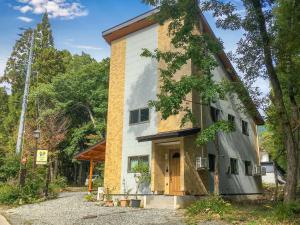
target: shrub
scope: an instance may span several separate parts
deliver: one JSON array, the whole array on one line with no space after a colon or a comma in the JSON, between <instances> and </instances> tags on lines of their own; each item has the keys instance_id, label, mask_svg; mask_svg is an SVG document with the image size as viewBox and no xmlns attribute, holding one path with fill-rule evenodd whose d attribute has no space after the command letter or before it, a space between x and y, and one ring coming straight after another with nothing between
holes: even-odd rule
<instances>
[{"instance_id":1,"label":"shrub","mask_svg":"<svg viewBox=\"0 0 300 225\"><path fill-rule=\"evenodd\" d=\"M88 194L84 196L85 200L89 202L91 202L95 201L94 196L92 194Z\"/></svg>"},{"instance_id":2,"label":"shrub","mask_svg":"<svg viewBox=\"0 0 300 225\"><path fill-rule=\"evenodd\" d=\"M273 215L277 220L282 221L286 220L293 219L298 215L300 214L300 201L296 201L286 204L282 203L282 202L277 204L274 208Z\"/></svg>"},{"instance_id":3,"label":"shrub","mask_svg":"<svg viewBox=\"0 0 300 225\"><path fill-rule=\"evenodd\" d=\"M0 184L0 203L3 204L14 204L18 199L20 195L19 189L16 185L6 184Z\"/></svg>"},{"instance_id":4,"label":"shrub","mask_svg":"<svg viewBox=\"0 0 300 225\"><path fill-rule=\"evenodd\" d=\"M54 180L54 181L49 184L49 193L51 197L57 197L60 191L66 187L67 186L67 182L65 177L59 176Z\"/></svg>"},{"instance_id":5,"label":"shrub","mask_svg":"<svg viewBox=\"0 0 300 225\"><path fill-rule=\"evenodd\" d=\"M93 185L93 187L98 188L99 187L103 187L104 182L103 184L103 178L102 177L98 177L94 180Z\"/></svg>"},{"instance_id":6,"label":"shrub","mask_svg":"<svg viewBox=\"0 0 300 225\"><path fill-rule=\"evenodd\" d=\"M221 197L217 196L211 196L206 198L205 198L198 201L193 204L189 207L187 208L187 212L189 216L194 216L200 214L218 214L221 216L226 212L228 212L231 208L231 207L230 203L227 202L222 199Z\"/></svg>"}]
</instances>

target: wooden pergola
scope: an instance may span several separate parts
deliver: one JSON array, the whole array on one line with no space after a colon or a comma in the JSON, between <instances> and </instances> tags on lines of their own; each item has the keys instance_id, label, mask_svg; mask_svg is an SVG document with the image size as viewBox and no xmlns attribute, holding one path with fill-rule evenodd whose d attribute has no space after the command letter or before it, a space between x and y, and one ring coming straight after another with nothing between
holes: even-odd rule
<instances>
[{"instance_id":1,"label":"wooden pergola","mask_svg":"<svg viewBox=\"0 0 300 225\"><path fill-rule=\"evenodd\" d=\"M88 190L91 194L92 188L92 180L93 170L93 166L95 162L105 161L106 144L106 140L102 140L104 141L98 143L79 153L73 158L80 161L89 161L90 163L89 177Z\"/></svg>"}]
</instances>

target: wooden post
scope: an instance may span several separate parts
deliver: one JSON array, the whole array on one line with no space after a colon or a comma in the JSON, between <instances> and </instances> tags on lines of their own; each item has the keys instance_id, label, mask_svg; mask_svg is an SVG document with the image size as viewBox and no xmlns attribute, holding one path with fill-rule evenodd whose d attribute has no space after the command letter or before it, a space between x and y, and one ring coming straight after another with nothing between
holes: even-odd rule
<instances>
[{"instance_id":1,"label":"wooden post","mask_svg":"<svg viewBox=\"0 0 300 225\"><path fill-rule=\"evenodd\" d=\"M90 171L89 175L88 192L91 193L92 191L92 182L93 168L93 160L90 160L90 169L89 173Z\"/></svg>"}]
</instances>

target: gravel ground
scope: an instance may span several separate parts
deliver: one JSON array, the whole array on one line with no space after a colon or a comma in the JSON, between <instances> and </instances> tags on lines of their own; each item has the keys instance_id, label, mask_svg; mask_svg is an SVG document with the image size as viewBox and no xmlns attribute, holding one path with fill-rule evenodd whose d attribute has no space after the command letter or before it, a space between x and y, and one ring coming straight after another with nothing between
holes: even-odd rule
<instances>
[{"instance_id":1,"label":"gravel ground","mask_svg":"<svg viewBox=\"0 0 300 225\"><path fill-rule=\"evenodd\" d=\"M36 204L22 206L17 208L11 209L6 211L5 215L12 225L107 225L111 224L114 225L128 225L135 224L139 225L143 224L152 225L150 224L173 225L184 225L182 211L169 210L163 209L138 209L114 207L101 207L91 202L85 202L84 197L85 193L72 193L62 193L58 199L48 201Z\"/></svg>"}]
</instances>

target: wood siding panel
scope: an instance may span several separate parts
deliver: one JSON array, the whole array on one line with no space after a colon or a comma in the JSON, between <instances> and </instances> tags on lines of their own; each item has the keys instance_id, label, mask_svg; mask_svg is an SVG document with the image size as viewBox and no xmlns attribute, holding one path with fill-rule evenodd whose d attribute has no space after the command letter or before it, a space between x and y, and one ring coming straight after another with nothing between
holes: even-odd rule
<instances>
[{"instance_id":1,"label":"wood siding panel","mask_svg":"<svg viewBox=\"0 0 300 225\"><path fill-rule=\"evenodd\" d=\"M121 189L121 181L122 149L123 125L124 103L124 92L125 70L125 63L126 39L120 39L112 43L111 48L111 54L109 84L109 98L108 105L107 128L106 158L105 165L105 169L104 186L112 191L112 193L119 193Z\"/></svg>"},{"instance_id":2,"label":"wood siding panel","mask_svg":"<svg viewBox=\"0 0 300 225\"><path fill-rule=\"evenodd\" d=\"M197 171L196 168L196 157L201 156L201 150L198 146L197 148L195 141L196 137L194 136L190 136L188 137L184 137L184 154L185 152L184 159L184 172L185 192L186 194L199 195L203 195L208 193L208 185L209 187L208 180L208 172L207 170ZM207 153L203 151L203 156L205 157Z\"/></svg>"},{"instance_id":3,"label":"wood siding panel","mask_svg":"<svg viewBox=\"0 0 300 225\"><path fill-rule=\"evenodd\" d=\"M179 113L179 114L175 116L171 116L166 120L162 120L161 116L158 112L158 132L164 132L178 130L186 128L191 128L192 124L191 123L187 123L184 127L181 127L181 121L184 114L183 113ZM168 27L169 23L167 21L165 24L160 26L158 30L158 49L161 51L166 51L175 50L175 49L171 44L171 38L168 34ZM174 76L176 80L178 80L184 75L190 75L191 73L191 62L188 62L187 64L182 67L182 69L177 72ZM158 69L160 68L164 68L166 67L165 63L160 61L158 64ZM160 82L158 82L157 93L161 92L160 91ZM188 100L192 100L191 94L186 97ZM186 102L187 106L192 107L190 103ZM158 77L159 81L161 79ZM159 72L158 71L158 76L159 76Z\"/></svg>"}]
</instances>

